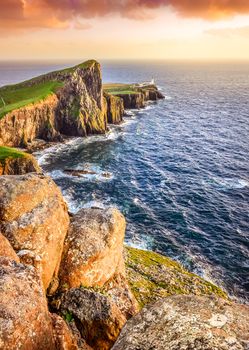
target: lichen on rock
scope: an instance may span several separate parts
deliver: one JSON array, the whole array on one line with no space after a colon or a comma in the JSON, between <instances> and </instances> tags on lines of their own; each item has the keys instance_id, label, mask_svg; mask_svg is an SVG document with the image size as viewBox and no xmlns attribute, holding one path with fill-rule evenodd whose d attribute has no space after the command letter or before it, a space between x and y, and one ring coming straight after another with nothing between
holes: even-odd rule
<instances>
[{"instance_id":1,"label":"lichen on rock","mask_svg":"<svg viewBox=\"0 0 249 350\"><path fill-rule=\"evenodd\" d=\"M137 315L126 323L119 337L112 350L166 350L190 350L194 349L203 350L247 350L249 343L249 306L237 304L214 296L177 295L160 300L153 304L149 304Z\"/></svg>"},{"instance_id":2,"label":"lichen on rock","mask_svg":"<svg viewBox=\"0 0 249 350\"><path fill-rule=\"evenodd\" d=\"M47 289L52 280L57 278L58 271L62 253L64 240L69 226L69 217L66 205L59 189L49 177L43 175L33 174L13 176L0 176L0 228L2 233L9 241L17 253L22 262L36 266L40 271L45 289Z\"/></svg>"}]
</instances>

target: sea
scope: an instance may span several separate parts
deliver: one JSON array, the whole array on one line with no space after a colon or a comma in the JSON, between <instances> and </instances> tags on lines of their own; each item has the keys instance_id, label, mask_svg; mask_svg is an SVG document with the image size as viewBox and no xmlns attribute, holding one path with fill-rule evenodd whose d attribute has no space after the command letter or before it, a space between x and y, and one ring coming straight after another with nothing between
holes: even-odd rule
<instances>
[{"instance_id":1,"label":"sea","mask_svg":"<svg viewBox=\"0 0 249 350\"><path fill-rule=\"evenodd\" d=\"M154 78L159 88L165 96L164 100L147 104L145 109L128 111L122 124L110 127L106 135L83 138L72 138L65 144L59 144L36 154L43 171L51 176L61 189L72 213L76 213L79 209L93 206L103 208L111 206L119 208L127 219L127 228L125 241L129 245L162 253L180 262L188 269L224 288L232 297L244 302L249 302L249 63L220 63L127 61L102 61L103 82L120 82L129 83L149 81ZM58 62L0 62L0 86L15 83L49 71L66 67L76 62ZM67 169L88 169L91 173L76 177L63 172Z\"/></svg>"}]
</instances>

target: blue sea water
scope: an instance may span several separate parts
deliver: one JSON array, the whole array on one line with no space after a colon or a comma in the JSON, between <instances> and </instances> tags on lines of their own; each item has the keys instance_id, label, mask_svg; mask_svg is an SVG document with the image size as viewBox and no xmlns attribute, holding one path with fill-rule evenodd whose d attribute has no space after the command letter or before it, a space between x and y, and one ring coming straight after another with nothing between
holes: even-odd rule
<instances>
[{"instance_id":1,"label":"blue sea water","mask_svg":"<svg viewBox=\"0 0 249 350\"><path fill-rule=\"evenodd\" d=\"M65 145L59 145L38 154L39 160L45 171L49 173L61 188L72 212L77 212L81 207L98 206L103 207L111 205L118 207L127 218L126 243L163 253L181 262L184 266L224 287L230 294L245 301L249 301L249 121L249 64L224 64L148 62L103 62L103 80L107 82L139 82L149 80L153 77L166 96L165 100L150 104L143 110L130 112L122 125L111 127L107 135L90 137L86 139L73 139ZM0 64L0 85L16 82L70 64L36 63L5 64ZM97 172L79 178L64 174L62 169L69 168L81 169L86 167ZM110 173L107 178L105 172Z\"/></svg>"}]
</instances>

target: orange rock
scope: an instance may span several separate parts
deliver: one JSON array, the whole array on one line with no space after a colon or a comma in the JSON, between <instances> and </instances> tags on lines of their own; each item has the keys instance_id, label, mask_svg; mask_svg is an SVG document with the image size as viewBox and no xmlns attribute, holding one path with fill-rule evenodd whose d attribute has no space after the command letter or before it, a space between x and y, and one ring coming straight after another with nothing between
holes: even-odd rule
<instances>
[{"instance_id":1,"label":"orange rock","mask_svg":"<svg viewBox=\"0 0 249 350\"><path fill-rule=\"evenodd\" d=\"M70 312L73 318L77 319L77 326L81 335L85 340L87 344L91 346L95 350L109 350L113 345L126 321L126 319L114 302L112 301L106 296L97 292L83 288L73 288L64 294L61 300L61 312L63 313Z\"/></svg>"},{"instance_id":2,"label":"orange rock","mask_svg":"<svg viewBox=\"0 0 249 350\"><path fill-rule=\"evenodd\" d=\"M55 343L54 339L51 319L48 311L46 299L40 280L40 277L35 268L31 266L27 266L16 262L8 258L0 257L0 304L1 308L0 327L0 350L12 349L19 350L39 350L46 349L55 350Z\"/></svg>"},{"instance_id":3,"label":"orange rock","mask_svg":"<svg viewBox=\"0 0 249 350\"><path fill-rule=\"evenodd\" d=\"M123 250L123 242L126 224L123 215L116 209L100 209L93 208L89 209L82 209L73 217L67 238L66 237L62 262L60 268L60 284L69 288L84 286L102 286L113 277L123 258L122 254Z\"/></svg>"},{"instance_id":4,"label":"orange rock","mask_svg":"<svg viewBox=\"0 0 249 350\"><path fill-rule=\"evenodd\" d=\"M59 189L50 178L43 175L35 174L29 174L17 176L4 176L0 177L0 217L2 233L8 239L18 255L21 261L27 264L32 264L40 270L44 287L47 289L52 280L56 280L62 252L64 240L69 226L69 217L66 205Z\"/></svg>"},{"instance_id":5,"label":"orange rock","mask_svg":"<svg viewBox=\"0 0 249 350\"><path fill-rule=\"evenodd\" d=\"M51 314L54 336L55 341L56 349L65 350L77 350L79 349L77 343L73 337L73 336L66 323L61 317L56 314Z\"/></svg>"},{"instance_id":6,"label":"orange rock","mask_svg":"<svg viewBox=\"0 0 249 350\"><path fill-rule=\"evenodd\" d=\"M0 233L0 257L6 257L11 259L17 262L19 262L19 258L16 254L14 250L8 240Z\"/></svg>"},{"instance_id":7,"label":"orange rock","mask_svg":"<svg viewBox=\"0 0 249 350\"><path fill-rule=\"evenodd\" d=\"M212 296L207 297L192 295L178 295L169 297L147 305L140 313L128 321L122 330L120 335L112 350L174 350L196 349L201 350L244 350L248 349L249 339L249 305L242 305L226 300Z\"/></svg>"}]
</instances>

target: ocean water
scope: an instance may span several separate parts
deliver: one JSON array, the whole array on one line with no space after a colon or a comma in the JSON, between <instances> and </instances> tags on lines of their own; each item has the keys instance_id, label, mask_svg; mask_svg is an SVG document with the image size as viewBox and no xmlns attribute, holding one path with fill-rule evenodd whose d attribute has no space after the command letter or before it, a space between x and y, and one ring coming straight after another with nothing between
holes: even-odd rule
<instances>
[{"instance_id":1,"label":"ocean water","mask_svg":"<svg viewBox=\"0 0 249 350\"><path fill-rule=\"evenodd\" d=\"M249 302L249 64L223 64L146 62L103 62L103 80L107 82L140 82L149 80L154 77L157 84L166 96L165 100L149 104L142 110L129 112L122 125L110 127L109 133L104 136L94 136L84 139L76 138L63 145L59 145L37 154L39 161L45 172L51 175L62 190L71 212L76 212L83 207L97 206L101 207L116 206L123 212L127 219L126 242L130 245L161 252L181 262L186 267L225 288L231 295ZM44 63L0 64L0 85L16 82L52 70L72 64ZM83 169L88 168L96 173L80 177L73 177L62 172L65 168Z\"/></svg>"}]
</instances>

